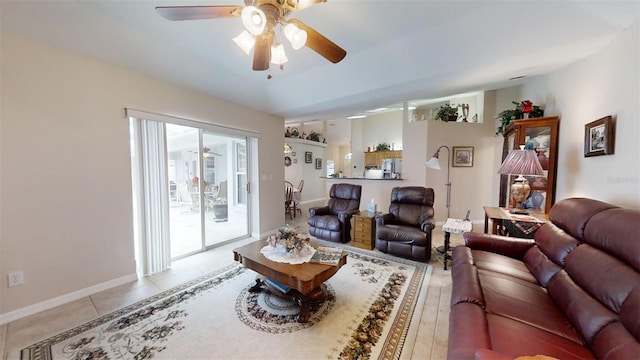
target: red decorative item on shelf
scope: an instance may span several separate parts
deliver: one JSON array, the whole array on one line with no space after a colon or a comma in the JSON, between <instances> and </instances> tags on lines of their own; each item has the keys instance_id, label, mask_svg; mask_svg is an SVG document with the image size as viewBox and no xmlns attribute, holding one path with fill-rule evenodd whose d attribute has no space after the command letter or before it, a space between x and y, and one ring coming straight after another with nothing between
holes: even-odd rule
<instances>
[{"instance_id":1,"label":"red decorative item on shelf","mask_svg":"<svg viewBox=\"0 0 640 360\"><path fill-rule=\"evenodd\" d=\"M533 104L532 102L528 100L525 100L521 102L521 111L524 113L529 113L531 112L533 108Z\"/></svg>"}]
</instances>

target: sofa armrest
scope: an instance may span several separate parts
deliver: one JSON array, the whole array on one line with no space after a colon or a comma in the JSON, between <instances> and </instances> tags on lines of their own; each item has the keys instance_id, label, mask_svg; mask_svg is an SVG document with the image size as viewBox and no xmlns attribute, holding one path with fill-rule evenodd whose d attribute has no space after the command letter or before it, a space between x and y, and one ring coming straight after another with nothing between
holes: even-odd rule
<instances>
[{"instance_id":1,"label":"sofa armrest","mask_svg":"<svg viewBox=\"0 0 640 360\"><path fill-rule=\"evenodd\" d=\"M503 236L473 232L467 232L463 234L466 246L472 249L477 250L487 251L503 255L517 259L522 259L527 250L531 248L535 243L535 241L531 239L526 239Z\"/></svg>"},{"instance_id":2,"label":"sofa armrest","mask_svg":"<svg viewBox=\"0 0 640 360\"><path fill-rule=\"evenodd\" d=\"M378 227L382 226L391 222L395 219L395 216L393 214L389 213L384 213L386 214L377 215L375 218L377 228Z\"/></svg>"},{"instance_id":3,"label":"sofa armrest","mask_svg":"<svg viewBox=\"0 0 640 360\"><path fill-rule=\"evenodd\" d=\"M475 360L514 360L513 356L510 356L506 354L487 349L480 349L475 352Z\"/></svg>"},{"instance_id":4,"label":"sofa armrest","mask_svg":"<svg viewBox=\"0 0 640 360\"><path fill-rule=\"evenodd\" d=\"M310 216L323 215L331 215L331 211L329 207L327 206L324 206L320 207L313 207L309 208L309 212Z\"/></svg>"}]
</instances>

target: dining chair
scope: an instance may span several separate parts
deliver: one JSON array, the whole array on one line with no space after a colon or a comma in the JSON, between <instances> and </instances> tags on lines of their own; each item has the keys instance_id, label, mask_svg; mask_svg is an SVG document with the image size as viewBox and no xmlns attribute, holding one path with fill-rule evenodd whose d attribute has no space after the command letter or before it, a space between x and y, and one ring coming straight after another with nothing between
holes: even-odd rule
<instances>
[{"instance_id":1,"label":"dining chair","mask_svg":"<svg viewBox=\"0 0 640 360\"><path fill-rule=\"evenodd\" d=\"M288 213L291 219L295 218L295 209L293 199L293 186L290 182L286 181L285 182L284 190L285 196L285 217Z\"/></svg>"},{"instance_id":2,"label":"dining chair","mask_svg":"<svg viewBox=\"0 0 640 360\"><path fill-rule=\"evenodd\" d=\"M295 195L294 202L294 212L297 211L301 216L301 213L302 215L300 201L301 203L301 195L304 185L304 179L301 179L299 183L297 190L297 194Z\"/></svg>"}]
</instances>

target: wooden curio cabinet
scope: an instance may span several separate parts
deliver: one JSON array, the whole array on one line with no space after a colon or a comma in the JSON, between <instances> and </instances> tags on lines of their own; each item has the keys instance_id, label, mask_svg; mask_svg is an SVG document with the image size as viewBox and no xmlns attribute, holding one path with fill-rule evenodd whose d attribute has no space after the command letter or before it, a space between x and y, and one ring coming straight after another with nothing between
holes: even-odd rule
<instances>
[{"instance_id":1,"label":"wooden curio cabinet","mask_svg":"<svg viewBox=\"0 0 640 360\"><path fill-rule=\"evenodd\" d=\"M555 202L556 175L557 165L559 117L538 118L515 120L509 124L504 132L504 139L502 157L503 162L510 150L519 149L522 144L527 148L535 150L545 173L546 177L527 177L531 190L529 197L525 200L524 204L527 209L549 212L551 207ZM500 184L500 195L499 203L501 207L511 207L515 205L510 203L509 188L516 176L501 175Z\"/></svg>"}]
</instances>

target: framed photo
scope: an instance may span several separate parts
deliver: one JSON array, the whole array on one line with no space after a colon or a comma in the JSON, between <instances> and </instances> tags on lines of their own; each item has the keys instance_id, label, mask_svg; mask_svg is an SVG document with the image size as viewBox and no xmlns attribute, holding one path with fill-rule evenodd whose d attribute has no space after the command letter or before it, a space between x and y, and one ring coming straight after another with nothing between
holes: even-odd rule
<instances>
[{"instance_id":1,"label":"framed photo","mask_svg":"<svg viewBox=\"0 0 640 360\"><path fill-rule=\"evenodd\" d=\"M292 156L296 157L294 156L296 156L296 152L292 152Z\"/></svg>"},{"instance_id":2,"label":"framed photo","mask_svg":"<svg viewBox=\"0 0 640 360\"><path fill-rule=\"evenodd\" d=\"M305 163L312 163L312 152L305 152Z\"/></svg>"},{"instance_id":3,"label":"framed photo","mask_svg":"<svg viewBox=\"0 0 640 360\"><path fill-rule=\"evenodd\" d=\"M287 156L285 156L284 161L285 168L286 167L291 166L292 162L292 161L291 157Z\"/></svg>"},{"instance_id":4,"label":"framed photo","mask_svg":"<svg viewBox=\"0 0 640 360\"><path fill-rule=\"evenodd\" d=\"M297 163L297 159L295 157L293 160L294 165L295 164Z\"/></svg>"},{"instance_id":5,"label":"framed photo","mask_svg":"<svg viewBox=\"0 0 640 360\"><path fill-rule=\"evenodd\" d=\"M453 151L452 155L453 159L453 167L472 167L473 165L474 147L453 147Z\"/></svg>"},{"instance_id":6,"label":"framed photo","mask_svg":"<svg viewBox=\"0 0 640 360\"><path fill-rule=\"evenodd\" d=\"M585 125L584 157L598 156L603 155L609 155L614 153L614 140L615 142L614 122L611 116L607 116L591 122Z\"/></svg>"},{"instance_id":7,"label":"framed photo","mask_svg":"<svg viewBox=\"0 0 640 360\"><path fill-rule=\"evenodd\" d=\"M322 169L322 159L320 158L316 158L315 161L315 168L318 169Z\"/></svg>"}]
</instances>

